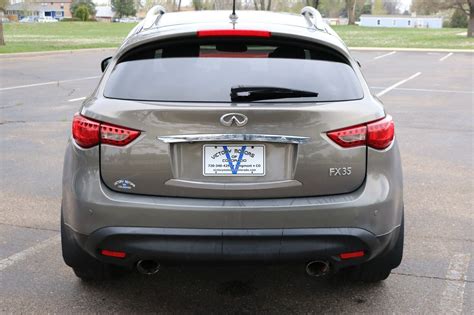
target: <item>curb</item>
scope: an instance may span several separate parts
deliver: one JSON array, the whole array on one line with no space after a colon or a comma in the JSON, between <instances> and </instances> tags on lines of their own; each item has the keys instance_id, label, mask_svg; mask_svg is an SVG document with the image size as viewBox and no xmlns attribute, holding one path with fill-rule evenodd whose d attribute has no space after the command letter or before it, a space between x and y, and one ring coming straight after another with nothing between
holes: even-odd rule
<instances>
[{"instance_id":1,"label":"curb","mask_svg":"<svg viewBox=\"0 0 474 315\"><path fill-rule=\"evenodd\" d=\"M6 58L25 57L29 57L49 55L58 54L69 54L85 52L106 51L112 50L114 51L118 49L118 47L105 47L103 48L92 48L74 49L64 50L44 51L32 52L10 53L0 53L0 59Z\"/></svg>"},{"instance_id":2,"label":"curb","mask_svg":"<svg viewBox=\"0 0 474 315\"><path fill-rule=\"evenodd\" d=\"M474 49L455 49L433 48L399 48L393 47L395 48L377 47L349 47L349 50L360 51L397 51L418 52L440 52L467 53L474 53Z\"/></svg>"}]
</instances>

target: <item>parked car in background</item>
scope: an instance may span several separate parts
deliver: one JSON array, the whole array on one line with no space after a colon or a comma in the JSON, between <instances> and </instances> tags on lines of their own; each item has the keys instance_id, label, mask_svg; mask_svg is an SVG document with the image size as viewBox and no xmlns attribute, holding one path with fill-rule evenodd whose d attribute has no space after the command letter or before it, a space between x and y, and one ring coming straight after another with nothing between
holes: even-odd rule
<instances>
[{"instance_id":1,"label":"parked car in background","mask_svg":"<svg viewBox=\"0 0 474 315\"><path fill-rule=\"evenodd\" d=\"M58 20L48 16L44 17L42 17L38 18L38 22L43 23L53 23L58 22Z\"/></svg>"},{"instance_id":2,"label":"parked car in background","mask_svg":"<svg viewBox=\"0 0 474 315\"><path fill-rule=\"evenodd\" d=\"M21 23L33 23L38 22L39 17L35 16L27 16L22 18L18 21Z\"/></svg>"},{"instance_id":3,"label":"parked car in background","mask_svg":"<svg viewBox=\"0 0 474 315\"><path fill-rule=\"evenodd\" d=\"M123 23L136 23L140 21L140 19L136 17L125 17L118 19L118 22Z\"/></svg>"}]
</instances>

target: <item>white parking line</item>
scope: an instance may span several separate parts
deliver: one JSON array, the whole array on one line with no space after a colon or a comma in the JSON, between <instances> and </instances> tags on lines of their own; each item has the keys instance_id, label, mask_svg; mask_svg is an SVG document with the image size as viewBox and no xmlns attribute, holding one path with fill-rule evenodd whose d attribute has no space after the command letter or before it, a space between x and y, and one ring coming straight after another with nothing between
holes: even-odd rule
<instances>
[{"instance_id":1,"label":"white parking line","mask_svg":"<svg viewBox=\"0 0 474 315\"><path fill-rule=\"evenodd\" d=\"M377 94L377 97L380 97L384 95L392 90L405 83L421 75L421 72L417 72L417 73L413 75L408 78L401 81L385 89Z\"/></svg>"},{"instance_id":2,"label":"white parking line","mask_svg":"<svg viewBox=\"0 0 474 315\"><path fill-rule=\"evenodd\" d=\"M453 53L449 53L440 59L438 60L441 62L442 62L447 59L453 55Z\"/></svg>"},{"instance_id":3,"label":"white parking line","mask_svg":"<svg viewBox=\"0 0 474 315\"><path fill-rule=\"evenodd\" d=\"M38 83L26 85L14 86L10 87L0 88L0 91L12 90L17 89L35 87L49 85L53 85L63 83L73 82L78 81L94 79L101 77L99 76L95 76L91 77L87 77L74 79L55 81L53 81Z\"/></svg>"},{"instance_id":4,"label":"white parking line","mask_svg":"<svg viewBox=\"0 0 474 315\"><path fill-rule=\"evenodd\" d=\"M382 55L375 57L374 60L377 60L391 55L396 54L396 51L392 51L392 52Z\"/></svg>"},{"instance_id":5,"label":"white parking line","mask_svg":"<svg viewBox=\"0 0 474 315\"><path fill-rule=\"evenodd\" d=\"M56 235L48 239L22 251L0 260L0 272L12 265L18 262L26 259L30 256L34 255L38 253L47 247L58 244L60 241L60 235Z\"/></svg>"},{"instance_id":6,"label":"white parking line","mask_svg":"<svg viewBox=\"0 0 474 315\"><path fill-rule=\"evenodd\" d=\"M470 254L464 254L460 253L452 256L446 275L446 280L445 282L446 286L440 302L440 314L461 314L463 306L464 293L467 277L467 273L470 262Z\"/></svg>"},{"instance_id":7,"label":"white parking line","mask_svg":"<svg viewBox=\"0 0 474 315\"><path fill-rule=\"evenodd\" d=\"M81 97L79 98L69 99L68 102L72 102L81 101L87 98L85 97Z\"/></svg>"},{"instance_id":8,"label":"white parking line","mask_svg":"<svg viewBox=\"0 0 474 315\"><path fill-rule=\"evenodd\" d=\"M406 88L396 88L392 90L405 91L421 92L436 93L450 93L469 94L474 94L474 91L458 90L453 90L433 89L426 89ZM372 89L378 89L382 90L387 88L385 87L369 87Z\"/></svg>"}]
</instances>

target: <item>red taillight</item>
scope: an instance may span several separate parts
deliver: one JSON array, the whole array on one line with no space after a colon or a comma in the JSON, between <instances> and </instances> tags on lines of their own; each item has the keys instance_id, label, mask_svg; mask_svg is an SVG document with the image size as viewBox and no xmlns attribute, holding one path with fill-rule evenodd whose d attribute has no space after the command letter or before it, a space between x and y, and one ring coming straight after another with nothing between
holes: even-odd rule
<instances>
[{"instance_id":1,"label":"red taillight","mask_svg":"<svg viewBox=\"0 0 474 315\"><path fill-rule=\"evenodd\" d=\"M140 131L113 125L92 120L78 114L73 117L72 130L73 137L78 145L84 148L89 148L99 144L100 143L118 146L124 146L135 140L140 135Z\"/></svg>"},{"instance_id":2,"label":"red taillight","mask_svg":"<svg viewBox=\"0 0 474 315\"><path fill-rule=\"evenodd\" d=\"M329 138L342 147L348 148L366 145L376 149L385 149L392 143L394 136L394 124L391 116L387 115L386 117L380 120L361 125L354 126L336 130L328 132L327 134Z\"/></svg>"},{"instance_id":3,"label":"red taillight","mask_svg":"<svg viewBox=\"0 0 474 315\"><path fill-rule=\"evenodd\" d=\"M103 123L101 125L101 143L113 145L118 146L124 146L128 144L134 140L140 135L140 131L130 129Z\"/></svg>"},{"instance_id":4,"label":"red taillight","mask_svg":"<svg viewBox=\"0 0 474 315\"><path fill-rule=\"evenodd\" d=\"M394 138L394 123L391 116L389 115L384 118L384 119L373 122L368 124L367 127L368 130L367 145L373 148L378 149L384 149L388 147L392 142Z\"/></svg>"},{"instance_id":5,"label":"red taillight","mask_svg":"<svg viewBox=\"0 0 474 315\"><path fill-rule=\"evenodd\" d=\"M341 146L345 148L353 147L367 144L366 141L367 128L364 124L360 126L356 126L337 130L333 131L327 133L328 137Z\"/></svg>"},{"instance_id":6,"label":"red taillight","mask_svg":"<svg viewBox=\"0 0 474 315\"><path fill-rule=\"evenodd\" d=\"M119 258L124 258L126 257L126 253L125 252L117 251L107 250L103 249L102 251L101 249L101 254L105 256Z\"/></svg>"},{"instance_id":7,"label":"red taillight","mask_svg":"<svg viewBox=\"0 0 474 315\"><path fill-rule=\"evenodd\" d=\"M228 36L235 37L262 37L267 38L271 37L271 33L267 31L251 30L242 30L228 29L226 30L202 30L197 32L197 36L200 37L230 37Z\"/></svg>"},{"instance_id":8,"label":"red taillight","mask_svg":"<svg viewBox=\"0 0 474 315\"><path fill-rule=\"evenodd\" d=\"M72 133L73 137L78 145L84 148L89 148L94 146L98 144L99 142L100 127L100 123L91 120L79 115L75 115L73 119L72 128Z\"/></svg>"},{"instance_id":9,"label":"red taillight","mask_svg":"<svg viewBox=\"0 0 474 315\"><path fill-rule=\"evenodd\" d=\"M349 259L363 257L365 255L364 251L357 251L353 252L341 253L340 256L341 259Z\"/></svg>"}]
</instances>

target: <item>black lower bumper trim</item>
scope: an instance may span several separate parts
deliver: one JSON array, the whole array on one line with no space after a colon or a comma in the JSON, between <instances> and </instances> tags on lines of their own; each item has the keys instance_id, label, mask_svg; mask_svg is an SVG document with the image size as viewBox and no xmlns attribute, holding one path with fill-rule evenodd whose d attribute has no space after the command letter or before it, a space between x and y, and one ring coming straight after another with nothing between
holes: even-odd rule
<instances>
[{"instance_id":1,"label":"black lower bumper trim","mask_svg":"<svg viewBox=\"0 0 474 315\"><path fill-rule=\"evenodd\" d=\"M91 255L102 261L127 266L131 266L141 259L151 259L164 262L207 261L271 261L275 262L294 261L307 261L315 259L325 259L342 266L351 265L353 261L360 263L370 259L389 249L398 235L398 228L388 234L378 237L366 230L355 228L274 229L181 229L159 228L129 227L107 227L98 230L88 236L75 233L78 243ZM367 254L363 257L348 261L339 259L339 253L361 250ZM105 249L124 252L128 255L123 259L101 256L100 249Z\"/></svg>"}]
</instances>

